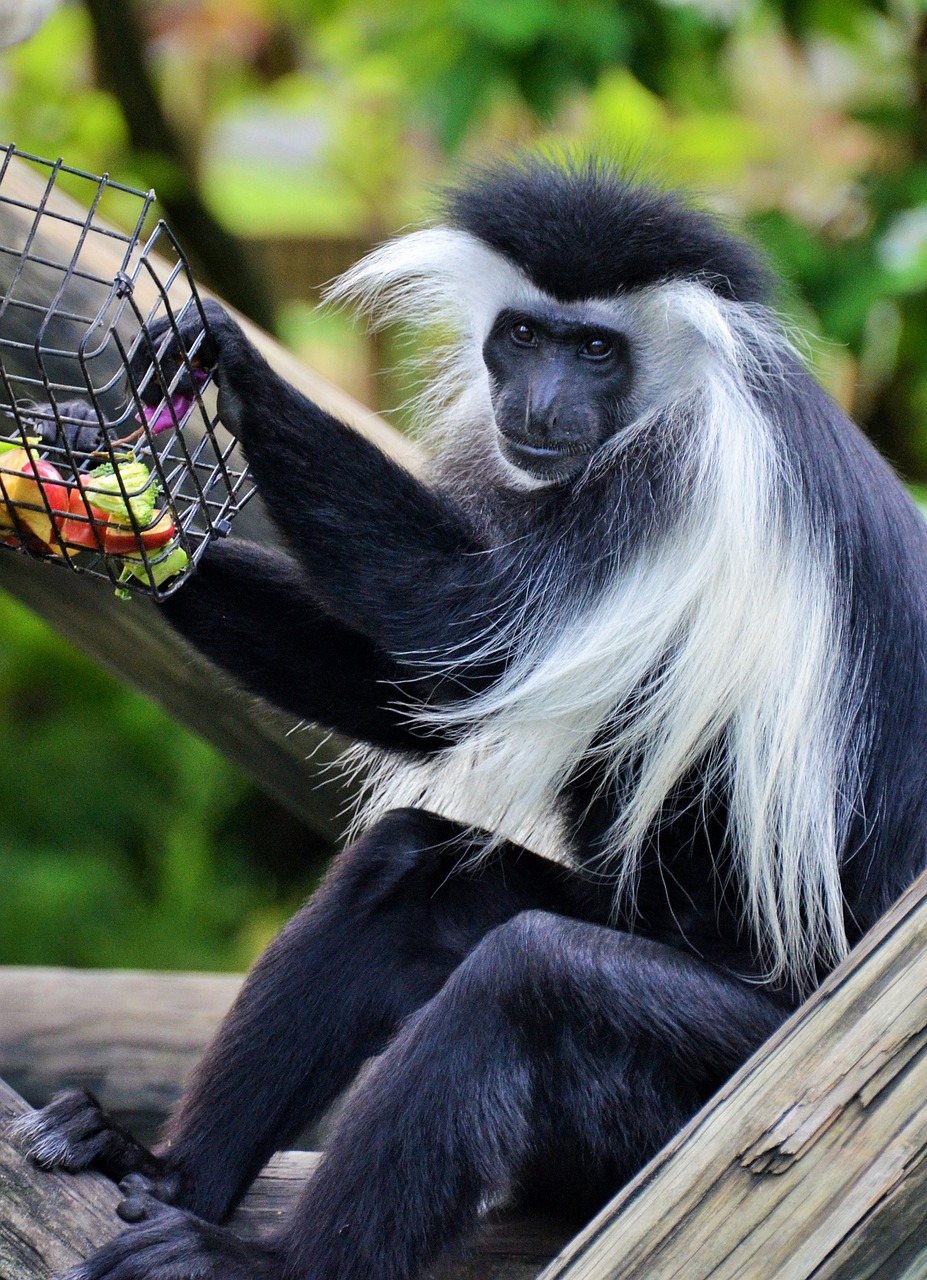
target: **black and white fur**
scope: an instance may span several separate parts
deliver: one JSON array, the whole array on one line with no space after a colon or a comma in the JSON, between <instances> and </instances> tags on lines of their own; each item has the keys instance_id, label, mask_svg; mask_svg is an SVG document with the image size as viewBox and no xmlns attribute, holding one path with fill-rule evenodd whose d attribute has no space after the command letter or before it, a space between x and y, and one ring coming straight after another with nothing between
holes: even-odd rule
<instances>
[{"instance_id":1,"label":"black and white fur","mask_svg":"<svg viewBox=\"0 0 927 1280\"><path fill-rule=\"evenodd\" d=\"M253 690L290 711L360 739L367 776L355 843L255 967L155 1156L110 1124L86 1094L66 1094L20 1128L39 1162L128 1174L123 1216L137 1224L74 1273L76 1280L411 1278L473 1228L485 1206L513 1196L585 1216L626 1180L768 1035L927 863L927 533L898 480L803 368L768 305L769 282L750 251L704 215L602 169L528 161L485 172L449 198L446 224L408 235L362 261L334 290L387 320L439 326L452 335L422 407L437 448L427 478L415 478L278 379L223 311L210 312L223 415L240 437L290 558L234 542L216 548L166 608L175 626ZM246 1245L219 1226L268 1156L318 1116L373 1057L293 1220L268 1247ZM554 407L512 403L527 349ZM596 333L619 361L601 381Z\"/></svg>"}]
</instances>

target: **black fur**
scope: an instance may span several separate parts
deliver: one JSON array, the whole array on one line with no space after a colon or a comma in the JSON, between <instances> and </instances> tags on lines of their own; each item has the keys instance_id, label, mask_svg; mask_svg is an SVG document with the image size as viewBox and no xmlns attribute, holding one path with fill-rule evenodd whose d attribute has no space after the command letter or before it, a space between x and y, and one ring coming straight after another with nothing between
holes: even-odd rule
<instances>
[{"instance_id":1,"label":"black fur","mask_svg":"<svg viewBox=\"0 0 927 1280\"><path fill-rule=\"evenodd\" d=\"M671 279L696 279L726 298L742 302L764 301L769 295L771 280L755 252L696 209L686 207L678 195L631 182L604 163L567 167L528 157L521 162L475 171L467 183L446 195L448 222L482 239L522 269L539 288L564 301L601 297Z\"/></svg>"},{"instance_id":2,"label":"black fur","mask_svg":"<svg viewBox=\"0 0 927 1280\"><path fill-rule=\"evenodd\" d=\"M409 1280L474 1227L483 1203L512 1195L582 1219L632 1175L782 1021L800 997L795 987L767 982L731 876L723 785L706 797L702 764L669 796L644 857L634 906L615 912L608 883L590 872L622 799L593 754L566 784L559 803L576 867L561 867L507 841L474 864L485 835L416 809L389 813L338 859L325 884L256 964L154 1157L115 1130L106 1152L79 1143L102 1128L92 1100L39 1113L20 1129L35 1155L60 1140L68 1168L94 1158L127 1175L123 1215L136 1225L74 1272L74 1280L179 1280L285 1276L287 1280ZM515 612L524 620L507 645L538 634L552 605L594 598L622 555L671 521L673 460L669 442L628 450L622 465L538 489L516 489L475 459L469 482L453 490L416 479L279 379L230 318L211 308L212 348L226 418L239 434L289 556L231 542L209 552L195 578L164 606L174 625L251 689L295 714L412 758L434 756L454 737L410 724L409 705L452 700L491 686L512 656L504 643L487 654L484 640ZM755 390L786 447L790 493L833 543L859 703L863 803L841 852L848 935L854 942L927 861L927 534L901 487L863 438L799 367L785 358L758 372ZM749 251L664 196L636 193L594 171L570 176L522 165L453 198L453 219L512 258L546 289L565 300L682 275L738 300L760 297L763 279ZM270 1154L318 1117L374 1056L293 1219L267 1248L245 1245L219 1226Z\"/></svg>"}]
</instances>

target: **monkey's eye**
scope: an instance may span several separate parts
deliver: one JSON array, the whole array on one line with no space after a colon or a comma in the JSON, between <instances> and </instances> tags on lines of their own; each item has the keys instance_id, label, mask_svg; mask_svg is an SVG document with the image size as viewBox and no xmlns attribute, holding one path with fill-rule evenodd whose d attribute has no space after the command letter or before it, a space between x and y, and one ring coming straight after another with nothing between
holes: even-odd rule
<instances>
[{"instance_id":1,"label":"monkey's eye","mask_svg":"<svg viewBox=\"0 0 927 1280\"><path fill-rule=\"evenodd\" d=\"M509 336L516 345L524 347L531 347L535 346L537 341L534 329L524 321L514 321L509 330Z\"/></svg>"},{"instance_id":2,"label":"monkey's eye","mask_svg":"<svg viewBox=\"0 0 927 1280\"><path fill-rule=\"evenodd\" d=\"M614 347L610 338L602 335L596 335L588 339L580 348L579 354L587 359L602 360L608 357L613 353Z\"/></svg>"}]
</instances>

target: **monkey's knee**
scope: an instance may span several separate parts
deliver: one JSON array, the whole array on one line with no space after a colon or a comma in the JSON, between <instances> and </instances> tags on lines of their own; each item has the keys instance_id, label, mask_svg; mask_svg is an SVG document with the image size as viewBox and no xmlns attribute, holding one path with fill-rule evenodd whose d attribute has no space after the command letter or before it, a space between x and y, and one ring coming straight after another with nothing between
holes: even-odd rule
<instances>
[{"instance_id":1,"label":"monkey's knee","mask_svg":"<svg viewBox=\"0 0 927 1280\"><path fill-rule=\"evenodd\" d=\"M363 968L347 976L368 981L370 966L387 968L383 971L408 976L410 966L436 970L437 976L425 983L427 995L443 979L487 926L460 929L467 942L448 946L439 938L446 912L435 896L463 857L462 827L419 810L394 810L377 821L360 839L337 857L321 886L268 947L254 972L273 974L295 956L345 955L345 940L356 941L357 957L363 957Z\"/></svg>"},{"instance_id":2,"label":"monkey's knee","mask_svg":"<svg viewBox=\"0 0 927 1280\"><path fill-rule=\"evenodd\" d=\"M465 1007L483 1011L476 1025L491 1025L501 1031L505 1025L530 1042L536 1034L538 1018L549 1020L552 1001L559 1003L569 961L563 943L564 932L573 922L546 910L533 909L522 911L490 930L455 971L441 996L459 1009Z\"/></svg>"},{"instance_id":3,"label":"monkey's knee","mask_svg":"<svg viewBox=\"0 0 927 1280\"><path fill-rule=\"evenodd\" d=\"M574 931L592 927L542 909L530 909L521 911L489 933L473 958L475 970L503 977L503 991L521 990L526 982L547 981L560 975L571 949L570 936Z\"/></svg>"}]
</instances>

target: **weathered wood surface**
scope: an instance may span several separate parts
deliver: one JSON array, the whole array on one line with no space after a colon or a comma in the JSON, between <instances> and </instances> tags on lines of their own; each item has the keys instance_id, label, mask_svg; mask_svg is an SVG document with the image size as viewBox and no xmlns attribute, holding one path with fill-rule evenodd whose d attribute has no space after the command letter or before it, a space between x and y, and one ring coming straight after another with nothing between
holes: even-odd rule
<instances>
[{"instance_id":1,"label":"weathered wood surface","mask_svg":"<svg viewBox=\"0 0 927 1280\"><path fill-rule=\"evenodd\" d=\"M90 1254L123 1228L114 1211L120 1195L112 1182L97 1174L66 1175L40 1171L31 1166L3 1136L5 1122L29 1110L21 1098L0 1079L0 1280L47 1280ZM449 1259L433 1271L431 1280L530 1280L562 1243L564 1233L533 1217L503 1215L486 1226L464 1259ZM245 1236L259 1237L271 1234L288 1214L320 1158L317 1153L289 1152L273 1158L231 1220L231 1225Z\"/></svg>"},{"instance_id":2,"label":"weathered wood surface","mask_svg":"<svg viewBox=\"0 0 927 1280\"><path fill-rule=\"evenodd\" d=\"M6 1122L27 1110L26 1105L4 1082L0 1080L0 1280L45 1280L82 1259L99 1243L114 1234L115 1206L119 1199L116 1187L101 1175L89 1174L76 1178L65 1175L46 1174L32 1167L3 1136Z\"/></svg>"},{"instance_id":3,"label":"weathered wood surface","mask_svg":"<svg viewBox=\"0 0 927 1280\"><path fill-rule=\"evenodd\" d=\"M141 1135L151 1137L177 1100L193 1068L241 985L239 976L141 972L110 972L32 967L0 967L0 1075L33 1105L44 1105L55 1091L68 1084L89 1087L100 1099L105 1108Z\"/></svg>"},{"instance_id":4,"label":"weathered wood surface","mask_svg":"<svg viewBox=\"0 0 927 1280\"><path fill-rule=\"evenodd\" d=\"M560 1256L543 1277L548 1280L781 1280L921 1280L927 1272L927 875L910 890L821 989L681 1133ZM56 1050L53 990L25 970L16 1000L8 1000L35 1063L42 1060L43 1044ZM148 983L148 975L88 975L79 1016L89 1023L130 996L131 983ZM181 979L176 997L192 1024L196 978ZM64 1038L66 1060L73 1065L83 1048L74 1023ZM0 1027L4 1023L3 992L17 989L16 971L0 971ZM169 975L164 975L158 1023L169 1022ZM105 1028L87 1053L103 1065ZM131 1021L118 1039L122 1053L133 1054ZM30 1015L21 998L30 983L38 1001ZM76 1000L70 978L65 973L60 1002ZM217 990L206 988L218 1016Z\"/></svg>"},{"instance_id":5,"label":"weathered wood surface","mask_svg":"<svg viewBox=\"0 0 927 1280\"><path fill-rule=\"evenodd\" d=\"M274 713L234 687L228 677L196 654L163 623L155 607L145 600L117 601L110 585L4 549L0 550L0 586L36 611L85 653L158 702L178 720L203 735L268 792L330 842L341 836L346 793L336 785L317 786L320 772L337 755L337 746L315 732L288 735L293 719ZM305 367L269 336L242 322L270 363L300 390L352 424L405 465L416 466L418 452L388 424ZM124 244L95 235L81 249L81 267L109 279L120 269ZM34 204L44 188L32 170L15 162L4 179L3 193ZM52 257L68 256L74 233L66 225L49 220L43 225L41 246ZM20 244L26 213L0 201L0 243ZM273 537L254 503L237 518L235 532L263 540ZM33 278L27 273L17 286L17 297L28 294L47 303L48 281ZM56 191L52 206L82 218L85 212L63 193ZM144 308L154 300L153 285L143 273L135 293ZM55 254L54 235L66 241ZM0 268L9 270L10 258L3 259ZM69 288L79 290L82 282L74 280Z\"/></svg>"},{"instance_id":6,"label":"weathered wood surface","mask_svg":"<svg viewBox=\"0 0 927 1280\"><path fill-rule=\"evenodd\" d=\"M572 1242L542 1280L828 1280L924 1280L927 1270L927 878L922 876L821 989L644 1171Z\"/></svg>"}]
</instances>

